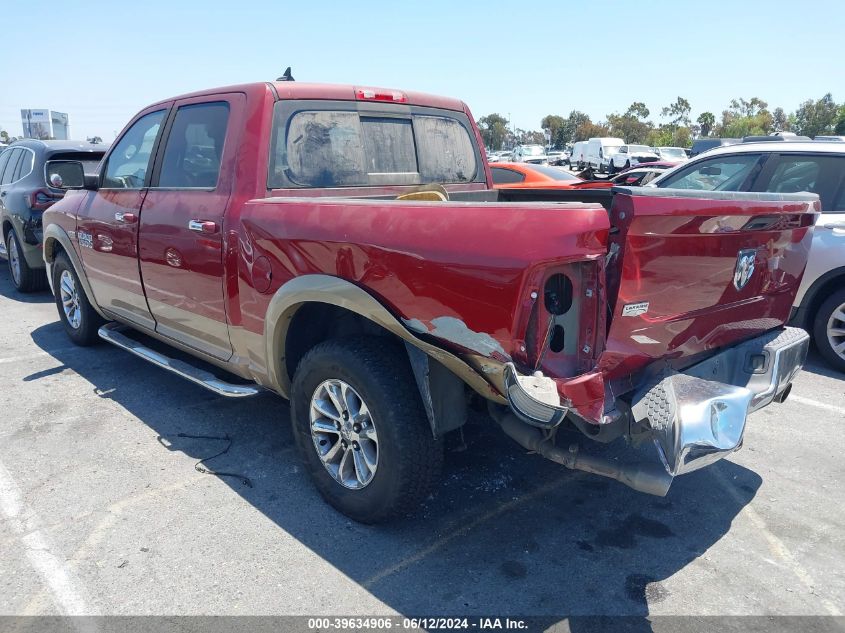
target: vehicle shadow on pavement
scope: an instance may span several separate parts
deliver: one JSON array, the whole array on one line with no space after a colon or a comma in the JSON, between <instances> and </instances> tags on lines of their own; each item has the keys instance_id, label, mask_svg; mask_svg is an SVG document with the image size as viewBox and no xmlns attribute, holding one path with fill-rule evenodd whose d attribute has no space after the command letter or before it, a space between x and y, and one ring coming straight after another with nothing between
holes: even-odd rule
<instances>
[{"instance_id":1,"label":"vehicle shadow on pavement","mask_svg":"<svg viewBox=\"0 0 845 633\"><path fill-rule=\"evenodd\" d=\"M307 478L294 450L286 401L269 393L239 402L220 398L105 344L91 349L70 349L58 322L37 328L31 335L36 345L92 384L100 397L111 399L155 432L166 449L190 471L195 462L221 451L224 444L191 436L230 436L231 450L203 464L211 469L248 476L252 488L234 476L219 479L278 526L391 608L404 615L536 616L551 626L565 615L638 615L629 630L652 630L645 617L656 604L673 599L663 582L700 557L726 534L737 515L754 497L762 481L757 474L728 460L676 480L666 499L648 496L595 476L567 471L521 449L478 414L465 429L466 450L453 450L462 443L452 441L440 487L417 515L388 525L366 526L353 523L324 503ZM588 630L573 619L571 630ZM612 454L621 447L611 445L601 450Z\"/></svg>"},{"instance_id":2,"label":"vehicle shadow on pavement","mask_svg":"<svg viewBox=\"0 0 845 633\"><path fill-rule=\"evenodd\" d=\"M811 346L807 360L802 370L803 371L830 378L839 379L845 378L845 373L838 371L827 364L827 362L823 359L814 346Z\"/></svg>"},{"instance_id":3,"label":"vehicle shadow on pavement","mask_svg":"<svg viewBox=\"0 0 845 633\"><path fill-rule=\"evenodd\" d=\"M5 259L0 256L0 269L2 269L2 273L0 273L0 296L7 298L20 303L30 303L34 304L49 303L53 302L54 298L49 289L41 291L37 291L29 293L20 293L14 286L8 271L8 265Z\"/></svg>"}]
</instances>

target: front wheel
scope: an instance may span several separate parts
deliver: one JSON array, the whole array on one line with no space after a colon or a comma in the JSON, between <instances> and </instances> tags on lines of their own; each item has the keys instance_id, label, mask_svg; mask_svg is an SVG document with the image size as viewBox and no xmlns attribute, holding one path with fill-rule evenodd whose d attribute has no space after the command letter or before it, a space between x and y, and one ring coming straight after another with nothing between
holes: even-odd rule
<instances>
[{"instance_id":1,"label":"front wheel","mask_svg":"<svg viewBox=\"0 0 845 633\"><path fill-rule=\"evenodd\" d=\"M105 322L91 305L75 271L66 254L62 252L56 256L53 266L53 285L54 295L61 323L72 342L80 346L90 346L99 340L98 329Z\"/></svg>"},{"instance_id":2,"label":"front wheel","mask_svg":"<svg viewBox=\"0 0 845 633\"><path fill-rule=\"evenodd\" d=\"M30 267L26 259L21 245L14 229L10 229L6 240L6 250L10 276L15 287L19 292L27 293L45 289L47 284L46 276L43 270Z\"/></svg>"},{"instance_id":3,"label":"front wheel","mask_svg":"<svg viewBox=\"0 0 845 633\"><path fill-rule=\"evenodd\" d=\"M614 175L616 170L615 169L615 163L611 160L608 165L608 174L610 175Z\"/></svg>"},{"instance_id":4,"label":"front wheel","mask_svg":"<svg viewBox=\"0 0 845 633\"><path fill-rule=\"evenodd\" d=\"M813 337L817 348L826 361L834 368L845 373L845 287L835 292L824 301L816 313L813 326Z\"/></svg>"},{"instance_id":5,"label":"front wheel","mask_svg":"<svg viewBox=\"0 0 845 633\"><path fill-rule=\"evenodd\" d=\"M316 346L301 360L294 377L291 396L291 409L294 437L302 459L319 492L330 505L350 518L363 523L376 523L411 512L425 499L439 476L443 459L443 443L434 439L404 349L390 340L377 338L357 338L349 340L330 340Z\"/></svg>"}]
</instances>

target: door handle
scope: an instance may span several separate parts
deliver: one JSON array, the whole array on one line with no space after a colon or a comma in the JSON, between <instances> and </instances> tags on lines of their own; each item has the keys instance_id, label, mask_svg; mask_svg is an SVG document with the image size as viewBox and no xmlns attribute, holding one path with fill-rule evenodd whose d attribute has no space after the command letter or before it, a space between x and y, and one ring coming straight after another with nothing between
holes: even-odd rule
<instances>
[{"instance_id":1,"label":"door handle","mask_svg":"<svg viewBox=\"0 0 845 633\"><path fill-rule=\"evenodd\" d=\"M193 219L188 222L188 229L192 231L208 234L213 234L217 232L218 228L217 223L212 221L206 221Z\"/></svg>"},{"instance_id":2,"label":"door handle","mask_svg":"<svg viewBox=\"0 0 845 633\"><path fill-rule=\"evenodd\" d=\"M117 211L114 216L115 220L122 223L133 224L137 221L137 217L134 213L121 211Z\"/></svg>"}]
</instances>

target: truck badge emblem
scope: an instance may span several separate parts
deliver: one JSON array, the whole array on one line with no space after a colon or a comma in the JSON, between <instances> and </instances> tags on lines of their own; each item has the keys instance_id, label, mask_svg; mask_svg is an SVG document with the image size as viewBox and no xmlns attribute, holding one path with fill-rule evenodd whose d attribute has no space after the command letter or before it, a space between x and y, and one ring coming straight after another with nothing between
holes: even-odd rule
<instances>
[{"instance_id":1,"label":"truck badge emblem","mask_svg":"<svg viewBox=\"0 0 845 633\"><path fill-rule=\"evenodd\" d=\"M733 280L733 284L736 289L740 290L745 287L753 275L755 268L756 249L743 249L738 252L736 265Z\"/></svg>"}]
</instances>

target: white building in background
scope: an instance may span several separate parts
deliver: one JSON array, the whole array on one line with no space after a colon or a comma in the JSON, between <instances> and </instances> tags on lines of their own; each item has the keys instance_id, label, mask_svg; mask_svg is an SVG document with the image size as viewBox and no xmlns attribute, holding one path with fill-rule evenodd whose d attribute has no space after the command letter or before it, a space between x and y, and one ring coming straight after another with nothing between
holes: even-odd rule
<instances>
[{"instance_id":1,"label":"white building in background","mask_svg":"<svg viewBox=\"0 0 845 633\"><path fill-rule=\"evenodd\" d=\"M69 130L69 119L68 114L44 109L21 109L21 119L24 138L32 138L66 140L70 139Z\"/></svg>"}]
</instances>

